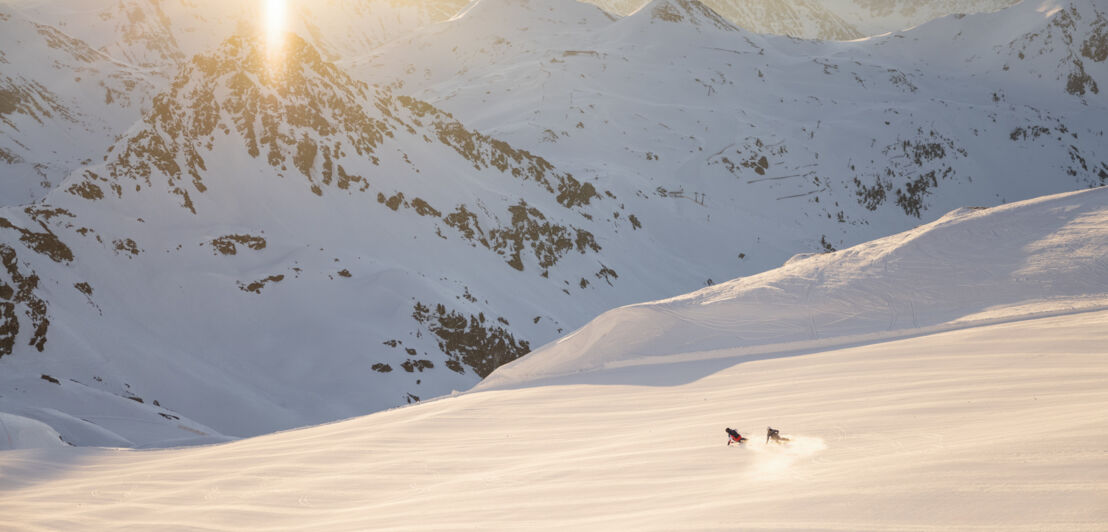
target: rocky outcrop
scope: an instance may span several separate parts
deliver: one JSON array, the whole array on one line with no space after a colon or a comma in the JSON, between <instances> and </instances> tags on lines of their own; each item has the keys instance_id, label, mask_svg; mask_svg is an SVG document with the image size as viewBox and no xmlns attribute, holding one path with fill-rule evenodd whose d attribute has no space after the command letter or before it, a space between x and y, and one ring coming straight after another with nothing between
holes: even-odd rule
<instances>
[{"instance_id":1,"label":"rocky outcrop","mask_svg":"<svg viewBox=\"0 0 1108 532\"><path fill-rule=\"evenodd\" d=\"M20 264L16 249L8 245L0 243L0 318L0 357L12 354L21 332L21 324L30 330L22 334L30 346L40 352L44 350L50 323L47 313L47 303L36 293L40 279L33 271L27 271Z\"/></svg>"}]
</instances>

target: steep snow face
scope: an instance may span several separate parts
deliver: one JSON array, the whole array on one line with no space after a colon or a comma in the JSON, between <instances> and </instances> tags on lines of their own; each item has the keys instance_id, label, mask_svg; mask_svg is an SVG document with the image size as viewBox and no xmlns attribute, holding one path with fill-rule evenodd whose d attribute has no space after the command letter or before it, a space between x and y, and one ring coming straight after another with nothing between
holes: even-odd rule
<instances>
[{"instance_id":1,"label":"steep snow face","mask_svg":"<svg viewBox=\"0 0 1108 532\"><path fill-rule=\"evenodd\" d=\"M456 14L452 21L467 21L461 24L484 25L486 32L505 31L517 31L521 32L534 31L540 34L553 27L577 24L585 25L603 23L604 20L611 21L612 17L595 8L573 0L473 0Z\"/></svg>"},{"instance_id":2,"label":"steep snow face","mask_svg":"<svg viewBox=\"0 0 1108 532\"><path fill-rule=\"evenodd\" d=\"M424 28L405 39L398 39L376 49L368 56L344 62L352 74L368 82L399 83L397 91L411 93L403 84L413 84L417 89L464 79L479 84L495 85L509 83L523 75L518 69L543 69L551 55L567 52L587 54L595 34L614 23L616 18L596 7L573 0L474 0L449 22ZM520 87L521 96L526 97L527 92ZM527 63L516 68L515 63Z\"/></svg>"},{"instance_id":3,"label":"steep snow face","mask_svg":"<svg viewBox=\"0 0 1108 532\"><path fill-rule=\"evenodd\" d=\"M1000 319L1027 312L1028 306L1044 313L1108 308L1108 188L1025 201L991 209L962 209L914 230L833 253L794 258L783 268L713 286L678 298L620 308L606 313L579 330L495 371L477 389L515 386L546 378L630 365L654 364L695 353L724 350L732 357L737 347L751 356L781 354L821 345L847 345L979 324L977 320Z\"/></svg>"},{"instance_id":4,"label":"steep snow face","mask_svg":"<svg viewBox=\"0 0 1108 532\"><path fill-rule=\"evenodd\" d=\"M299 1L293 0L292 7L296 22L295 30L306 38L328 59L334 61L362 56L383 43L409 33L415 29L451 18L466 5L465 0L425 0L416 2L400 0L327 0Z\"/></svg>"},{"instance_id":5,"label":"steep snow face","mask_svg":"<svg viewBox=\"0 0 1108 532\"><path fill-rule=\"evenodd\" d=\"M238 1L218 2L211 0L91 0L85 1L60 0L48 2L30 2L14 5L23 15L39 23L53 27L120 62L141 68L155 75L172 77L178 65L197 53L207 50L230 34L238 21L260 18L259 3Z\"/></svg>"},{"instance_id":6,"label":"steep snow face","mask_svg":"<svg viewBox=\"0 0 1108 532\"><path fill-rule=\"evenodd\" d=\"M35 23L0 3L0 169L0 206L30 203L43 197L75 168L100 157L111 143L114 135L138 119L147 99L150 84L142 73L124 65L53 27Z\"/></svg>"},{"instance_id":7,"label":"steep snow face","mask_svg":"<svg viewBox=\"0 0 1108 532\"><path fill-rule=\"evenodd\" d=\"M829 7L827 2L819 0L706 0L706 4L736 25L757 33L784 35L801 38L828 40L852 40L866 35L858 27L858 19L854 17L847 18Z\"/></svg>"},{"instance_id":8,"label":"steep snow face","mask_svg":"<svg viewBox=\"0 0 1108 532\"><path fill-rule=\"evenodd\" d=\"M876 35L892 31L904 30L938 18L954 14L992 13L1017 4L1022 0L929 0L924 2L912 0L824 0L825 7L846 20L851 21L861 34L868 36ZM1039 4L1031 0L1025 4Z\"/></svg>"},{"instance_id":9,"label":"steep snow face","mask_svg":"<svg viewBox=\"0 0 1108 532\"><path fill-rule=\"evenodd\" d=\"M698 0L653 0L632 14L635 18L644 19L649 16L651 23L660 22L689 24L695 26L706 26L729 31L734 27L719 15Z\"/></svg>"},{"instance_id":10,"label":"steep snow face","mask_svg":"<svg viewBox=\"0 0 1108 532\"><path fill-rule=\"evenodd\" d=\"M1027 2L994 14L952 17L926 24L912 31L874 39L876 53L908 58L918 51L923 43L934 43L915 58L917 68L929 66L958 71L972 66L975 76L988 78L991 83L1009 85L996 97L1038 86L1061 91L1099 108L1108 104L1099 87L1108 81L1108 8L1091 0L1078 0L1067 2ZM1003 35L990 35L997 26L1005 28Z\"/></svg>"},{"instance_id":11,"label":"steep snow face","mask_svg":"<svg viewBox=\"0 0 1108 532\"><path fill-rule=\"evenodd\" d=\"M256 3L239 1L219 2L212 0L93 0L84 1L63 0L50 2L39 2L17 7L30 18L53 27L122 62L170 76L177 65L222 39L233 30L236 21L258 15L258 10L247 7Z\"/></svg>"},{"instance_id":12,"label":"steep snow face","mask_svg":"<svg viewBox=\"0 0 1108 532\"><path fill-rule=\"evenodd\" d=\"M1037 10L1050 18L1050 22L1043 31L1028 33L1008 43L1008 60L1002 68L1007 71L1013 69L1028 76L1049 76L1065 85L1066 92L1075 96L1093 98L1100 93L1101 83L1108 87L1108 7L1101 3L1082 2L1078 3L1045 3ZM1057 57L1055 64L1034 62L1033 56ZM1100 103L1108 102L1108 97L1101 96Z\"/></svg>"},{"instance_id":13,"label":"steep snow face","mask_svg":"<svg viewBox=\"0 0 1108 532\"><path fill-rule=\"evenodd\" d=\"M421 44L418 74L441 73L448 66L471 68L476 65L499 63L504 57L533 56L545 52L544 48L563 47L591 31L595 31L612 23L616 18L596 7L573 0L474 0L447 23L428 28L424 33L435 36L431 39L416 37ZM374 51L373 57L387 57L413 43L411 37ZM461 49L466 55L464 61L458 61L459 43L466 43ZM443 50L446 45L452 49Z\"/></svg>"}]
</instances>

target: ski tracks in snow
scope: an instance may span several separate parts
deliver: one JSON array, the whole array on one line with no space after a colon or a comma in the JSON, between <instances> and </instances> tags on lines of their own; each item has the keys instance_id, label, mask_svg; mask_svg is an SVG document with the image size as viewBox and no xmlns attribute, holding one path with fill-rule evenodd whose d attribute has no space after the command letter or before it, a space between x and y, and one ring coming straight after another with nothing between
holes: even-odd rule
<instances>
[{"instance_id":1,"label":"ski tracks in snow","mask_svg":"<svg viewBox=\"0 0 1108 532\"><path fill-rule=\"evenodd\" d=\"M798 437L790 436L791 440L788 444L767 443L755 441L747 444L748 450L752 455L746 473L747 478L759 481L800 478L804 476L802 470L795 467L809 461L828 447L822 438L802 436Z\"/></svg>"}]
</instances>

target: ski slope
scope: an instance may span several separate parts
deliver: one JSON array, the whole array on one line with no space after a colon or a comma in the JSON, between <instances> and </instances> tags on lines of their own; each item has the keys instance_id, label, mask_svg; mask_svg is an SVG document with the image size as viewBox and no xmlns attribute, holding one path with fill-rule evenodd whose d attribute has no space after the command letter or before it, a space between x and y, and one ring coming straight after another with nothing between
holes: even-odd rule
<instances>
[{"instance_id":1,"label":"ski slope","mask_svg":"<svg viewBox=\"0 0 1108 532\"><path fill-rule=\"evenodd\" d=\"M339 423L208 447L158 451L132 451L80 448L0 452L3 526L23 530L72 529L341 530L364 529L588 529L1061 530L1101 530L1108 519L1108 403L1107 312L1101 311L977 328L891 342L762 361L725 360L633 368L622 377L652 381L651 385L561 385L466 394ZM785 448L766 447L759 438L769 423L789 433L797 442ZM726 447L723 427L749 431L754 441L744 448Z\"/></svg>"},{"instance_id":2,"label":"ski slope","mask_svg":"<svg viewBox=\"0 0 1108 532\"><path fill-rule=\"evenodd\" d=\"M611 312L561 342L537 350L496 372L478 390L331 424L204 447L141 451L56 446L0 452L0 512L5 526L21 530L92 529L352 529L1102 530L1108 520L1108 188L1064 194L979 211L957 212L920 229L840 252L792 261L780 269L638 308L667 307L670 313ZM788 281L817 264L825 277L811 285L824 301L854 301L868 308L846 280L890 287L890 296L935 293L945 299L920 306L913 323L882 337L890 330L858 318L827 328L819 338L790 341L787 334L758 345L742 340L738 303L759 306L744 290L786 286ZM861 260L877 249L888 257L914 257L907 285L897 285L897 269L885 276ZM714 309L715 327L734 327L729 346L718 336L699 343L691 334L706 327L713 312L692 316L688 309ZM621 351L593 332L599 323L615 331L638 331L640 343L624 335ZM770 424L792 438L793 444L778 448L758 440ZM753 439L743 448L725 446L725 427L736 428ZM558 351L576 338L594 338L570 358ZM16 438L35 441L30 422ZM997 274L1014 263L1010 284ZM764 322L788 324L787 313Z\"/></svg>"}]
</instances>

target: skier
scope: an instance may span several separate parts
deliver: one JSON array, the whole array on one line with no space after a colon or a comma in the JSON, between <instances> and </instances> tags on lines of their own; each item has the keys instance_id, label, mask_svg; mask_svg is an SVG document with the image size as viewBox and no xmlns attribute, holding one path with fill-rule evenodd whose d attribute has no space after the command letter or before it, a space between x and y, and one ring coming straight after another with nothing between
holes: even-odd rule
<instances>
[{"instance_id":1,"label":"skier","mask_svg":"<svg viewBox=\"0 0 1108 532\"><path fill-rule=\"evenodd\" d=\"M742 443L748 440L735 430L731 428L726 428L725 431L729 436L728 443L729 447L733 443Z\"/></svg>"},{"instance_id":2,"label":"skier","mask_svg":"<svg viewBox=\"0 0 1108 532\"><path fill-rule=\"evenodd\" d=\"M767 427L767 433L766 444L772 439L776 443L780 443L778 444L789 442L789 438L784 437L780 435L779 430Z\"/></svg>"}]
</instances>

